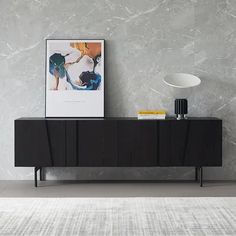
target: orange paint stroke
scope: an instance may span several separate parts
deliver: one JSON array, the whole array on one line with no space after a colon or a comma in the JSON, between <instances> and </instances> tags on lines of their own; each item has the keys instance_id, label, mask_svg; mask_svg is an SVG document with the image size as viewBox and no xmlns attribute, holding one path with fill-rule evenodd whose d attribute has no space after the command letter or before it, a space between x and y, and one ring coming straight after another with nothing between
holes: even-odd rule
<instances>
[{"instance_id":1,"label":"orange paint stroke","mask_svg":"<svg viewBox=\"0 0 236 236\"><path fill-rule=\"evenodd\" d=\"M88 43L84 42L86 43L70 43L70 46L74 48L75 48L81 52L81 56L87 55L88 56L92 58L94 58L99 55L101 55L101 43Z\"/></svg>"}]
</instances>

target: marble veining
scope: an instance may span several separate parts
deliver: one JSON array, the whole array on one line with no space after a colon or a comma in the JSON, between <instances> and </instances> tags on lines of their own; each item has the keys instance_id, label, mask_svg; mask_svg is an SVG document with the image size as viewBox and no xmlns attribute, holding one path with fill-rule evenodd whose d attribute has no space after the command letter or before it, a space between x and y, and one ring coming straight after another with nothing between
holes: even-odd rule
<instances>
[{"instance_id":1,"label":"marble veining","mask_svg":"<svg viewBox=\"0 0 236 236\"><path fill-rule=\"evenodd\" d=\"M32 168L14 168L14 119L23 116L44 116L45 106L45 39L50 38L70 39L83 38L93 39L98 38L106 39L106 99L105 108L107 116L135 116L137 110L162 108L168 110L169 114L173 114L173 101L175 97L189 97L189 116L216 116L223 119L223 168L206 168L204 177L208 179L236 179L236 95L236 0L230 0L89 0L72 0L68 1L58 0L0 0L0 62L1 66L0 75L1 82L0 115L1 132L0 137L0 179L32 179L33 172ZM51 179L170 179L174 178L185 179L190 179L194 177L194 170L190 168L47 168L47 177ZM201 78L202 82L200 86L189 90L174 89L165 85L162 80L165 75L174 72L192 73Z\"/></svg>"}]
</instances>

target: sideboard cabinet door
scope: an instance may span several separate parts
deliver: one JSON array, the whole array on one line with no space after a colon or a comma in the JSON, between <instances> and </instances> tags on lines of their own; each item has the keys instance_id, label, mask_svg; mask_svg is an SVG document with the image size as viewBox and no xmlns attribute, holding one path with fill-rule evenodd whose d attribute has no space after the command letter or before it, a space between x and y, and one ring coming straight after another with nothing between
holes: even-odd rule
<instances>
[{"instance_id":1,"label":"sideboard cabinet door","mask_svg":"<svg viewBox=\"0 0 236 236\"><path fill-rule=\"evenodd\" d=\"M65 122L61 120L56 121L54 120L16 120L15 123L15 166L37 166L41 167L58 166L65 166Z\"/></svg>"},{"instance_id":2,"label":"sideboard cabinet door","mask_svg":"<svg viewBox=\"0 0 236 236\"><path fill-rule=\"evenodd\" d=\"M159 128L159 146L160 166L222 166L222 122L219 120L171 120L169 121L160 121Z\"/></svg>"},{"instance_id":3,"label":"sideboard cabinet door","mask_svg":"<svg viewBox=\"0 0 236 236\"><path fill-rule=\"evenodd\" d=\"M82 121L78 121L78 138L77 143L78 147L78 165L88 167L111 166L117 166L117 133L116 135L117 129L117 121L101 120L84 120Z\"/></svg>"},{"instance_id":4,"label":"sideboard cabinet door","mask_svg":"<svg viewBox=\"0 0 236 236\"><path fill-rule=\"evenodd\" d=\"M123 120L118 122L118 126L117 130L118 134L118 166L132 166L136 167L141 166L145 167L152 166L156 166L158 162L157 149L158 145L157 130L158 125L156 121L146 120L145 121L141 120Z\"/></svg>"}]
</instances>

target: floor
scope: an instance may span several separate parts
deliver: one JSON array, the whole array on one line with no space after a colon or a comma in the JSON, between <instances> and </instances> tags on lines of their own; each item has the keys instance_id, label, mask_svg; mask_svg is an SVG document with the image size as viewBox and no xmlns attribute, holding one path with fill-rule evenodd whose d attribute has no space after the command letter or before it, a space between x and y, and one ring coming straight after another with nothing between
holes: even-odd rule
<instances>
[{"instance_id":1,"label":"floor","mask_svg":"<svg viewBox=\"0 0 236 236\"><path fill-rule=\"evenodd\" d=\"M89 182L67 181L45 181L39 182L39 187L35 188L33 181L29 181L0 181L0 197L236 197L236 181L213 181L205 182L203 187L201 188L198 183L191 181L179 182L162 181L164 182Z\"/></svg>"}]
</instances>

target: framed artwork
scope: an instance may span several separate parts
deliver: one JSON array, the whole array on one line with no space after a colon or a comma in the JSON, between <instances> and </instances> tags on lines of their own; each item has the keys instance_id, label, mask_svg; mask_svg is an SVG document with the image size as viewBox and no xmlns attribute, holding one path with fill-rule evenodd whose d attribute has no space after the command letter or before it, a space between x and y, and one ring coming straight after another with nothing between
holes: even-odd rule
<instances>
[{"instance_id":1,"label":"framed artwork","mask_svg":"<svg viewBox=\"0 0 236 236\"><path fill-rule=\"evenodd\" d=\"M104 117L104 40L63 40L47 39L46 44L46 117Z\"/></svg>"}]
</instances>

